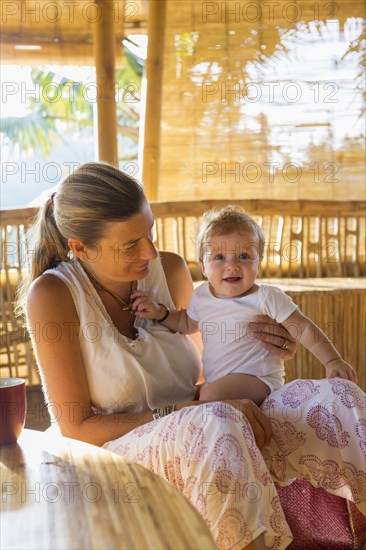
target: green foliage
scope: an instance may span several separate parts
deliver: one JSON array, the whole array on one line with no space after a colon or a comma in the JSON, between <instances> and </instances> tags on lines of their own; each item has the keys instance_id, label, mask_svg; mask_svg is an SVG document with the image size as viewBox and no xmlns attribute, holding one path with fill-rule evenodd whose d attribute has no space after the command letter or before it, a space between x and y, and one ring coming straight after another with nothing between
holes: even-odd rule
<instances>
[{"instance_id":1,"label":"green foliage","mask_svg":"<svg viewBox=\"0 0 366 550\"><path fill-rule=\"evenodd\" d=\"M48 155L51 147L50 142L57 137L55 126L55 121L42 115L41 110L36 110L23 117L6 117L1 120L1 131L13 146L17 144L27 151L33 149L40 148L44 156Z\"/></svg>"},{"instance_id":2,"label":"green foliage","mask_svg":"<svg viewBox=\"0 0 366 550\"><path fill-rule=\"evenodd\" d=\"M69 79L64 75L51 71L45 71L41 66L31 70L31 77L36 91L35 95L28 98L27 113L24 117L5 117L1 119L1 131L11 146L19 145L26 153L38 148L42 151L43 156L47 157L51 152L53 144L58 140L63 139L62 135L65 130L81 131L84 126L93 126L93 107L95 100L88 97L93 94L88 91L88 83ZM116 77L115 81L118 127L120 134L130 138L136 144L138 139L139 107L144 61L125 49L123 60L123 67L116 70Z\"/></svg>"}]
</instances>

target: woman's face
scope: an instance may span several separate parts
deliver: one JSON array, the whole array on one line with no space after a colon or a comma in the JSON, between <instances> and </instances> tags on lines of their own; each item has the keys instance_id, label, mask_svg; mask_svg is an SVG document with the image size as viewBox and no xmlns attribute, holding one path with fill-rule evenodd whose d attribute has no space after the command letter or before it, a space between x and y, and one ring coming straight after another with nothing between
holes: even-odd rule
<instances>
[{"instance_id":1,"label":"woman's face","mask_svg":"<svg viewBox=\"0 0 366 550\"><path fill-rule=\"evenodd\" d=\"M107 285L119 282L143 279L149 272L149 262L157 257L157 252L152 240L152 230L154 222L149 203L145 200L139 212L126 221L114 221L108 223L105 235L96 245L87 246L80 258L94 275L102 282Z\"/></svg>"}]
</instances>

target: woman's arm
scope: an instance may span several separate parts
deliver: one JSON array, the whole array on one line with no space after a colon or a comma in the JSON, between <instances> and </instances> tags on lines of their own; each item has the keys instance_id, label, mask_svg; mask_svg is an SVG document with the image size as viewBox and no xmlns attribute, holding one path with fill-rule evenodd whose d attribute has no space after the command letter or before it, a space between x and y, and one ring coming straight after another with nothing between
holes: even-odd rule
<instances>
[{"instance_id":1,"label":"woman's arm","mask_svg":"<svg viewBox=\"0 0 366 550\"><path fill-rule=\"evenodd\" d=\"M40 371L45 394L63 435L98 445L122 435L139 426L152 420L152 412L140 413L119 413L108 415L95 415L91 406L91 399L85 370L82 359L78 336L81 327L71 294L64 282L52 275L44 275L33 283L28 294L27 309L28 326Z\"/></svg>"}]
</instances>

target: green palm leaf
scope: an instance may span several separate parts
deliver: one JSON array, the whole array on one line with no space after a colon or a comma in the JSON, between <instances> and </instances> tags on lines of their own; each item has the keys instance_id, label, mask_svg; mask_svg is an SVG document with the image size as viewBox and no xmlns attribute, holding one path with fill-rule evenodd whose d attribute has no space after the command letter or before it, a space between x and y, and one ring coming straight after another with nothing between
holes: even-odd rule
<instances>
[{"instance_id":1,"label":"green palm leaf","mask_svg":"<svg viewBox=\"0 0 366 550\"><path fill-rule=\"evenodd\" d=\"M45 157L49 155L52 149L52 144L63 137L60 128L61 121L68 128L80 131L82 127L93 124L93 102L85 100L84 82L76 82L52 70L46 71L40 67L31 70L31 77L37 91L34 97L29 98L29 113L22 117L2 117L0 130L7 138L10 146L19 145L26 153L39 147ZM116 96L118 125L119 131L135 143L138 141L139 105L141 90L141 81L144 63L142 59L125 49L123 67L116 71L117 92Z\"/></svg>"}]
</instances>

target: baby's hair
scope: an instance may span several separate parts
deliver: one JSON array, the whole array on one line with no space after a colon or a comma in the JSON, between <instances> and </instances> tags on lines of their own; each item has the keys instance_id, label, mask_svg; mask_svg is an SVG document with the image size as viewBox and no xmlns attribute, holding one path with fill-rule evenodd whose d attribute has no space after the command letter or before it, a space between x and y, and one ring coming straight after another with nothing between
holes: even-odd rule
<instances>
[{"instance_id":1,"label":"baby's hair","mask_svg":"<svg viewBox=\"0 0 366 550\"><path fill-rule=\"evenodd\" d=\"M197 255L199 260L203 261L205 244L209 241L210 237L219 236L225 236L234 233L244 234L251 233L258 241L258 253L260 258L263 258L264 246L264 236L260 227L246 211L240 205L230 205L222 208L212 209L204 213L201 228L197 240Z\"/></svg>"}]
</instances>

